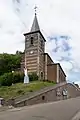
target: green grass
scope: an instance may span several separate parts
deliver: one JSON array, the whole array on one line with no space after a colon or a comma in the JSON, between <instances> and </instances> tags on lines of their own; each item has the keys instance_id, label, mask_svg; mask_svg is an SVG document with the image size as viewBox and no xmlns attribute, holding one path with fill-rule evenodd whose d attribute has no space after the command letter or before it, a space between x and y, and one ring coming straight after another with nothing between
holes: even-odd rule
<instances>
[{"instance_id":1,"label":"green grass","mask_svg":"<svg viewBox=\"0 0 80 120\"><path fill-rule=\"evenodd\" d=\"M3 97L4 99L8 99L20 96L21 95L22 95L32 92L39 90L45 87L54 85L56 83L45 82L39 81L36 81L32 82L26 85L22 83L15 84L9 87L5 86L0 87L0 97Z\"/></svg>"}]
</instances>

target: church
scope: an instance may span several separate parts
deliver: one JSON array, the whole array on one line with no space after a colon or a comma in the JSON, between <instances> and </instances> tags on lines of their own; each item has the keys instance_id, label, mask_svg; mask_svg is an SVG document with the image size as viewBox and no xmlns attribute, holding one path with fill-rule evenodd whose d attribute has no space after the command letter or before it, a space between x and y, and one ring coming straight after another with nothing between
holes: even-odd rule
<instances>
[{"instance_id":1,"label":"church","mask_svg":"<svg viewBox=\"0 0 80 120\"><path fill-rule=\"evenodd\" d=\"M46 41L42 33L41 32L38 22L36 12L35 14L32 26L30 32L24 34L25 38L25 52L23 56L23 58L21 64L21 70L23 70L25 66L27 68L28 74L32 73L36 73L38 75L39 79L39 80L43 80L47 81L45 80L53 81L57 83L64 82L66 81L66 75L61 66L60 63L54 63L52 59L51 58L48 53L45 53L45 43Z\"/></svg>"}]
</instances>

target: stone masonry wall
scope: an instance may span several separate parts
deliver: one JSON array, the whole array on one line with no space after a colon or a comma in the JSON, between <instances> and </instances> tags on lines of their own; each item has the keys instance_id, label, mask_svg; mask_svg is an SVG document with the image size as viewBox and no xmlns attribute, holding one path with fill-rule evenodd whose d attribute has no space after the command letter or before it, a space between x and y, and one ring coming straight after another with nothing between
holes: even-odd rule
<instances>
[{"instance_id":1,"label":"stone masonry wall","mask_svg":"<svg viewBox=\"0 0 80 120\"><path fill-rule=\"evenodd\" d=\"M56 87L54 87L48 90L41 92L43 93L38 93L38 94L31 97L27 98L24 100L23 100L16 102L14 106L16 107L20 107L30 105L42 103L48 102L61 100L66 99L72 98L73 96L73 98L79 96L80 96L80 92L79 89L78 89L74 86L71 84L65 84L61 86L56 85L58 86ZM67 91L67 95L63 95L62 93L64 92L62 91L66 89Z\"/></svg>"}]
</instances>

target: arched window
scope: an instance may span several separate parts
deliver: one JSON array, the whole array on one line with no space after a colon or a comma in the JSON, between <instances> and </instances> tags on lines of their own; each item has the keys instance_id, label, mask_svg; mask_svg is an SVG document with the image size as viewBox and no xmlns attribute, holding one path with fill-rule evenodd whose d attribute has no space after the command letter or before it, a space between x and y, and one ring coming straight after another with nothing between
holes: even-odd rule
<instances>
[{"instance_id":1,"label":"arched window","mask_svg":"<svg viewBox=\"0 0 80 120\"><path fill-rule=\"evenodd\" d=\"M41 72L41 78L43 78L43 72Z\"/></svg>"},{"instance_id":2,"label":"arched window","mask_svg":"<svg viewBox=\"0 0 80 120\"><path fill-rule=\"evenodd\" d=\"M31 37L31 45L33 45L33 37Z\"/></svg>"}]
</instances>

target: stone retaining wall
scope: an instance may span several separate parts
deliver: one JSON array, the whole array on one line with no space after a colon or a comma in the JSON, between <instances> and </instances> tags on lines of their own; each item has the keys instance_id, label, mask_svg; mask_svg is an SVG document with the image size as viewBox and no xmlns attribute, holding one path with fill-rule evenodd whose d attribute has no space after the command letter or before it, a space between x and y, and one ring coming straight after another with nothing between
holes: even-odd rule
<instances>
[{"instance_id":1,"label":"stone retaining wall","mask_svg":"<svg viewBox=\"0 0 80 120\"><path fill-rule=\"evenodd\" d=\"M29 97L16 102L14 104L15 107L20 107L30 105L42 103L48 102L61 100L66 99L72 98L75 97L80 96L80 92L79 89L77 89L74 85L67 83L69 84L65 83L61 85L62 84L60 84L53 87L50 88L52 89L45 90L42 92L40 92L35 95ZM67 95L63 95L63 90L67 90Z\"/></svg>"}]
</instances>

